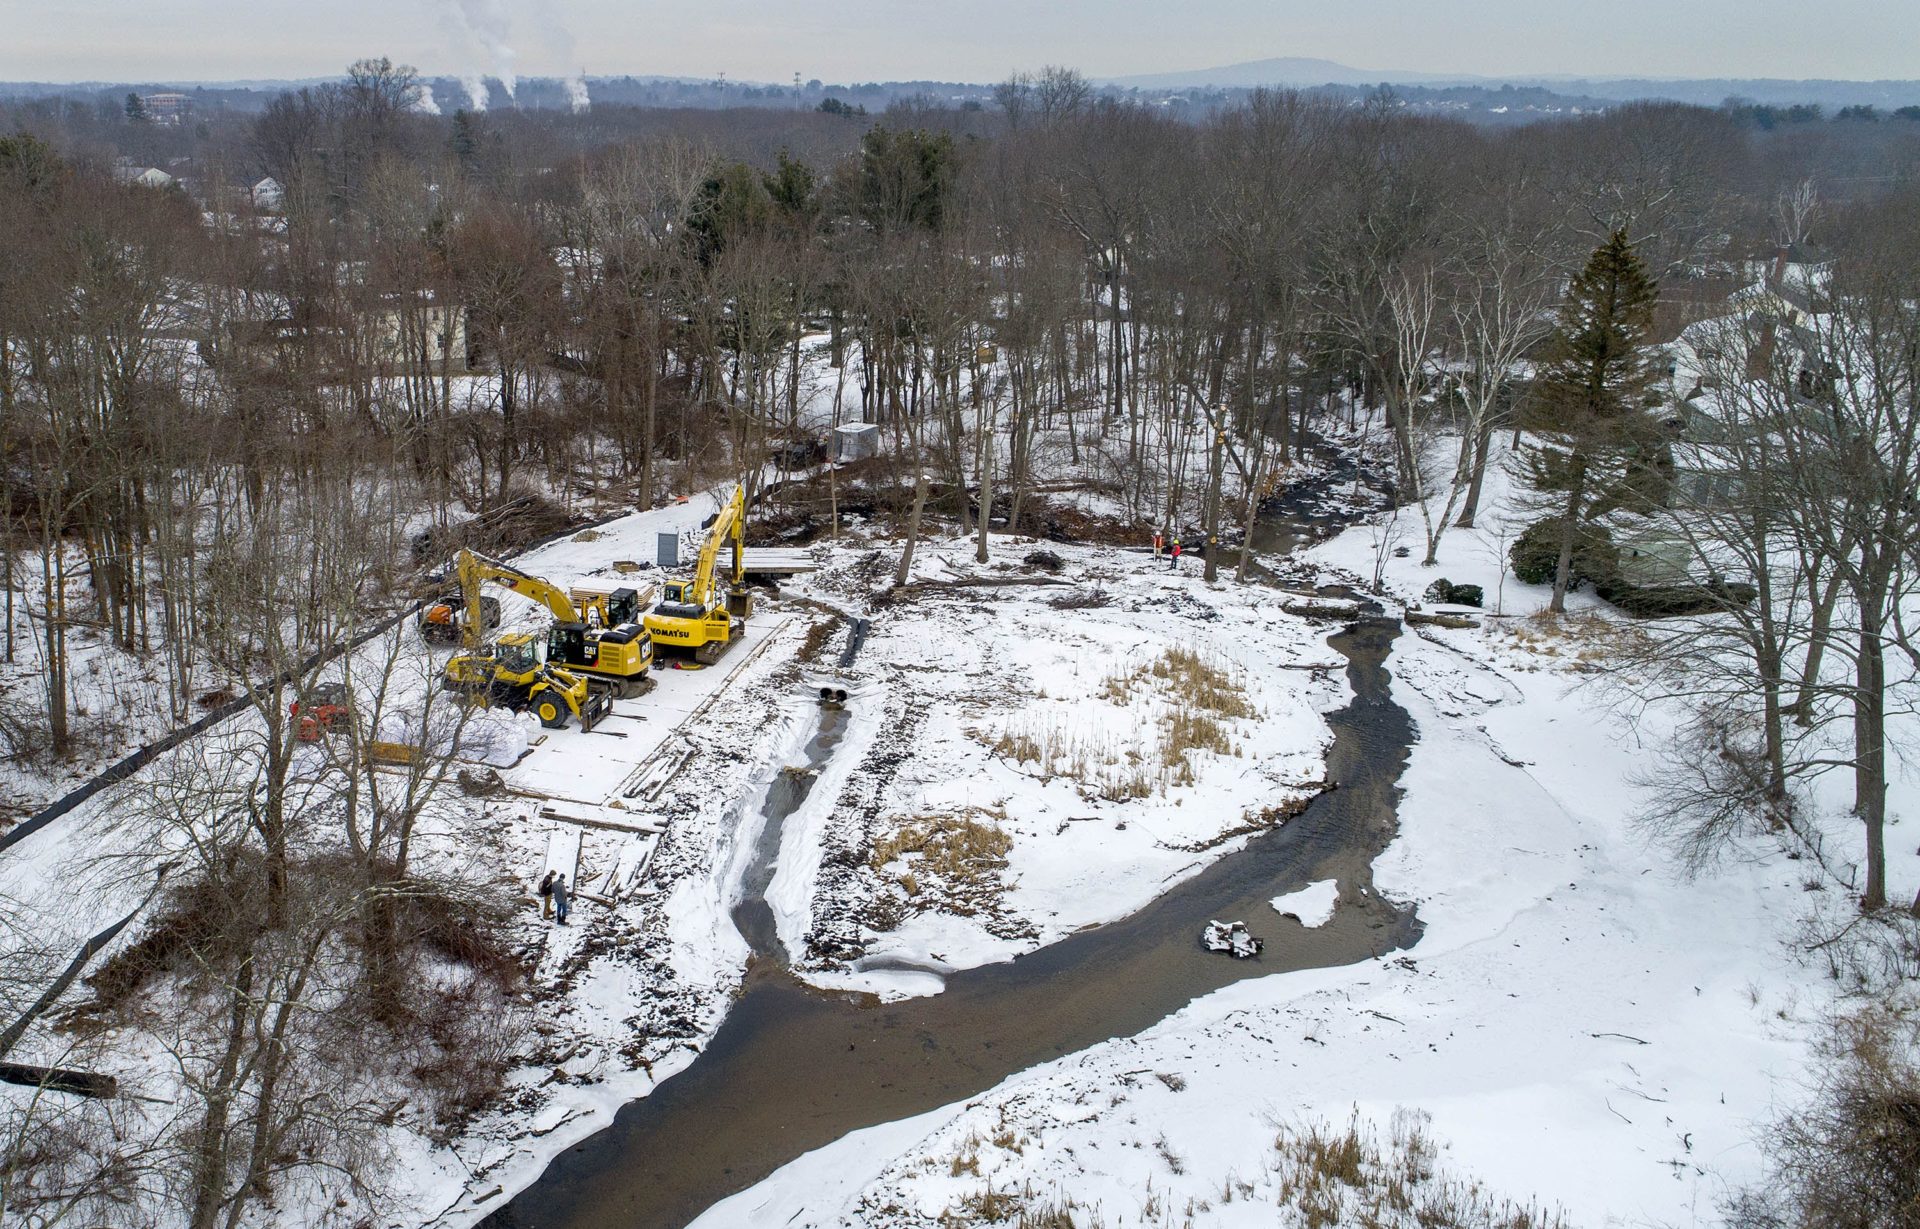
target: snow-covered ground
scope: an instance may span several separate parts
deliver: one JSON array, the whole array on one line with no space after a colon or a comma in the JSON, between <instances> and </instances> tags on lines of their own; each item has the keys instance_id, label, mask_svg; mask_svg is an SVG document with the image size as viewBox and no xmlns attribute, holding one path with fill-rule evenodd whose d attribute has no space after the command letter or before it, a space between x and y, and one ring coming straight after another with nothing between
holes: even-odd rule
<instances>
[{"instance_id":1,"label":"snow-covered ground","mask_svg":"<svg viewBox=\"0 0 1920 1229\"><path fill-rule=\"evenodd\" d=\"M597 731L548 731L490 714L464 731L467 756L499 764L511 793L480 800L447 788L418 826L415 855L421 866L462 867L524 894L514 938L533 964L532 1039L509 1076L507 1097L448 1146L431 1143L430 1125L403 1114L387 1141L395 1154L380 1212L384 1223L468 1223L532 1180L555 1153L606 1125L615 1110L690 1063L724 1016L749 952L731 917L771 783L798 755L818 724L817 683L830 678L853 693L845 733L802 809L788 819L768 895L784 943L817 983L897 994L938 992L941 971L1002 959L1133 910L1277 821L1321 786L1327 728L1320 714L1342 701L1341 659L1323 644L1324 629L1273 614L1262 590L1203 587L1194 559L1177 572L1148 553L995 536L988 565L974 564L972 539L923 542L908 590L880 605L899 544L855 528L839 542L816 546L821 571L760 604L745 641L707 671L658 670L650 694L621 703ZM0 891L27 906L72 894L91 856L132 833L113 826L111 792L9 850ZM661 530L694 536L715 502L708 497L624 518L521 556L521 567L559 582L615 578L614 559L647 559ZM67 949L138 904L137 885L83 894L39 937ZM614 904L582 898L566 931L541 923L531 887L547 867L571 864L578 837L577 887L613 887ZM413 690L430 686L437 661L406 627L395 634ZM170 1076L130 1055L115 1074L144 1095L167 1096ZM855 616L871 618L871 633L850 669L834 667ZM501 591L505 625L534 628L543 617L529 600ZM1198 685L1213 698L1206 727L1175 726ZM244 713L209 734L206 747L250 736L254 720ZM543 809L666 833L577 827L543 816ZM51 1060L53 1038L34 1035L15 1057ZM823 874L854 850L857 874ZM1180 673L1155 673L1177 648ZM620 891L629 871L643 867L639 886ZM353 661L363 680L381 663ZM891 841L885 861L866 854Z\"/></svg>"},{"instance_id":2,"label":"snow-covered ground","mask_svg":"<svg viewBox=\"0 0 1920 1229\"><path fill-rule=\"evenodd\" d=\"M1504 476L1495 477L1483 530L1450 532L1437 569L1420 568L1417 517L1356 526L1308 555L1328 571L1382 580L1389 596L1416 601L1435 576L1485 585L1490 618L1472 630L1407 629L1388 660L1396 697L1420 729L1404 777L1398 837L1374 867L1379 891L1417 903L1425 934L1407 953L1355 966L1250 979L1206 997L1147 1031L1017 1074L976 1099L844 1137L708 1211L699 1226L981 1223L986 1209L1073 1207L1082 1224L1274 1225L1291 1198L1276 1138L1357 1117L1383 1136L1410 1120L1441 1146L1435 1167L1519 1202L1558 1207L1583 1226L1713 1222L1719 1197L1759 1174L1756 1128L1799 1095L1809 1027L1831 994L1791 942L1809 908L1845 906L1844 892L1789 857L1758 842L1708 876L1688 881L1634 822L1652 749L1670 734L1676 714L1656 707L1628 725L1590 684L1606 623L1539 621L1548 594L1504 577ZM1896 898L1920 885L1920 859L1899 839L1890 877ZM1274 903L1306 921L1333 893L1317 884ZM1912 811L1911 782L1900 783L1893 812Z\"/></svg>"},{"instance_id":3,"label":"snow-covered ground","mask_svg":"<svg viewBox=\"0 0 1920 1229\"><path fill-rule=\"evenodd\" d=\"M1320 713L1344 699L1343 660L1323 643L1324 629L1274 611L1271 590L1201 584L1197 560L1176 571L1147 552L995 538L990 564L977 564L972 540L932 540L916 556L912 585L874 614L871 635L842 682L855 689L854 715L844 741L802 811L789 820L771 897L786 949L815 984L892 992L897 974L865 971L874 964L941 972L1001 960L1135 910L1259 830L1280 821L1321 787L1328 731ZM874 566L892 558L850 543L801 589L826 601L861 601ZM963 862L950 847L967 840L974 846Z\"/></svg>"},{"instance_id":4,"label":"snow-covered ground","mask_svg":"<svg viewBox=\"0 0 1920 1229\"><path fill-rule=\"evenodd\" d=\"M657 686L594 733L549 733L504 775L521 796L446 799L422 829L423 857L480 862L524 892L579 832L579 883L611 885L615 904L583 900L570 930L545 927L528 893L517 932L534 965L534 1037L499 1104L447 1147L403 1117L380 1223L471 1223L700 1052L739 987L749 948L732 921L769 793L818 728L817 688L827 681L852 693L841 739L784 825L766 898L797 973L820 987L901 996L940 993L946 972L1007 958L1132 911L1290 813L1323 782L1328 712L1345 702L1344 660L1324 642L1330 628L1284 614L1271 587L1201 582L1197 559L1177 574L1148 552L994 537L983 565L970 538L923 541L909 586L884 598L899 545L855 527L813 550L820 570L762 602L746 642L705 672L659 671ZM1410 952L1356 966L1254 978L1208 996L1148 1030L1021 1073L971 1101L850 1135L711 1210L702 1225L963 1223L987 1192L1093 1210L1106 1223L1272 1224L1286 1184L1275 1135L1356 1115L1383 1133L1414 1119L1443 1147L1437 1164L1511 1198L1564 1206L1583 1225L1709 1220L1720 1192L1755 1175L1754 1128L1793 1095L1808 1019L1825 999L1788 940L1812 900L1841 896L1801 864L1757 846L1709 878L1685 882L1635 825L1637 780L1677 715L1655 709L1626 726L1590 685L1606 624L1534 620L1547 595L1504 576L1504 476L1494 478L1482 530L1450 532L1437 570L1419 567L1418 518L1377 518L1307 553L1309 575L1380 582L1390 602L1415 601L1435 576L1486 587L1485 627L1406 630L1387 659L1396 698L1417 722L1396 839L1374 866L1376 890L1416 904L1425 933ZM714 504L705 496L551 544L520 562L555 581L610 577L614 559L647 559L658 531L693 533ZM23 842L0 871L0 892L31 903L99 831L83 813ZM1351 906L1334 880L1272 900L1308 928ZM57 913L75 943L132 902L101 894ZM666 832L578 829L540 817L541 806ZM1894 893L1920 884L1920 858L1895 839ZM851 667L834 665L858 618L872 626ZM530 602L503 598L509 624L538 621Z\"/></svg>"}]
</instances>

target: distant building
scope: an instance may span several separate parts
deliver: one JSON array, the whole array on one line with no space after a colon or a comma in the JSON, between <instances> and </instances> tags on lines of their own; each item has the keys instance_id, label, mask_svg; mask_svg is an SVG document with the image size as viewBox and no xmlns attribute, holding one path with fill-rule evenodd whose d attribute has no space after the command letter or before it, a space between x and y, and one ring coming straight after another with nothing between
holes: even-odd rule
<instances>
[{"instance_id":1,"label":"distant building","mask_svg":"<svg viewBox=\"0 0 1920 1229\"><path fill-rule=\"evenodd\" d=\"M834 459L840 463L868 458L877 454L880 440L879 426L869 423L849 423L834 428Z\"/></svg>"},{"instance_id":2,"label":"distant building","mask_svg":"<svg viewBox=\"0 0 1920 1229\"><path fill-rule=\"evenodd\" d=\"M188 94L174 92L162 92L142 96L141 101L147 119L150 123L176 125L184 123L191 112L192 100Z\"/></svg>"},{"instance_id":3,"label":"distant building","mask_svg":"<svg viewBox=\"0 0 1920 1229\"><path fill-rule=\"evenodd\" d=\"M275 213L280 211L284 205L285 195L283 186L274 178L266 177L251 186L250 193L252 204L256 210L266 213Z\"/></svg>"},{"instance_id":4,"label":"distant building","mask_svg":"<svg viewBox=\"0 0 1920 1229\"><path fill-rule=\"evenodd\" d=\"M173 176L158 168L147 167L130 176L130 182L138 186L155 189L165 189L177 182Z\"/></svg>"}]
</instances>

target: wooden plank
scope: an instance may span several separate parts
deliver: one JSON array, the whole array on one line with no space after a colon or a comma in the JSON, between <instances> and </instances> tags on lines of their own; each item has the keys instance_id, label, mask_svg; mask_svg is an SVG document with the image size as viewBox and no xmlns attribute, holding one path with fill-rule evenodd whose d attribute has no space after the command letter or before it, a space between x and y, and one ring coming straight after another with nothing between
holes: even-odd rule
<instances>
[{"instance_id":1,"label":"wooden plank","mask_svg":"<svg viewBox=\"0 0 1920 1229\"><path fill-rule=\"evenodd\" d=\"M543 807L538 813L538 819L556 821L580 827L629 833L656 834L665 831L665 826L658 821L645 819L619 820L561 812L551 807Z\"/></svg>"},{"instance_id":2,"label":"wooden plank","mask_svg":"<svg viewBox=\"0 0 1920 1229\"><path fill-rule=\"evenodd\" d=\"M808 550L792 548L745 548L742 553L742 565L745 572L752 574L784 574L788 575L815 572L819 566Z\"/></svg>"},{"instance_id":3,"label":"wooden plank","mask_svg":"<svg viewBox=\"0 0 1920 1229\"><path fill-rule=\"evenodd\" d=\"M565 875L570 887L577 884L580 852L583 834L579 828L571 826L562 826L550 830L542 878L547 871Z\"/></svg>"}]
</instances>

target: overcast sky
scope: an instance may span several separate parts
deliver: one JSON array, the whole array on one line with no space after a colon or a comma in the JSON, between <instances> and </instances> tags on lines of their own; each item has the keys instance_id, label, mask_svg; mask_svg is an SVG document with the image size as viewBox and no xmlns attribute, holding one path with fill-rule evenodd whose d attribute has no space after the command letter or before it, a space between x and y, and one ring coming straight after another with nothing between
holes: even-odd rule
<instances>
[{"instance_id":1,"label":"overcast sky","mask_svg":"<svg viewBox=\"0 0 1920 1229\"><path fill-rule=\"evenodd\" d=\"M834 82L893 79L999 80L1012 70L1059 62L1096 77L1200 68L1278 56L1317 56L1363 68L1496 75L1573 74L1614 76L1920 78L1920 0L1236 0L682 0L0 0L0 79L165 81L324 76L365 55L386 55L434 73L496 72L509 62L520 75L659 74L789 82L794 74Z\"/></svg>"}]
</instances>

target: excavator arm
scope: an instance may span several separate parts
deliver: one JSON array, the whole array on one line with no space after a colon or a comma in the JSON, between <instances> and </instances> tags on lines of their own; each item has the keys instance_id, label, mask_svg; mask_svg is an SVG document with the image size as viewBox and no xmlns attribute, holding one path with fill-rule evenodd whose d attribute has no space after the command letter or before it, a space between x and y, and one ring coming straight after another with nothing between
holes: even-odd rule
<instances>
[{"instance_id":1,"label":"excavator arm","mask_svg":"<svg viewBox=\"0 0 1920 1229\"><path fill-rule=\"evenodd\" d=\"M462 548L456 558L456 570L467 611L465 634L470 648L477 647L480 631L485 625L480 616L480 587L484 581L491 580L543 604L560 623L582 622L566 591L501 561Z\"/></svg>"},{"instance_id":2,"label":"excavator arm","mask_svg":"<svg viewBox=\"0 0 1920 1229\"><path fill-rule=\"evenodd\" d=\"M693 600L703 608L711 608L716 600L714 572L721 543L729 543L732 554L729 583L736 586L743 582L744 488L737 485L735 492L722 506L715 519L698 558L693 589Z\"/></svg>"}]
</instances>

